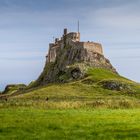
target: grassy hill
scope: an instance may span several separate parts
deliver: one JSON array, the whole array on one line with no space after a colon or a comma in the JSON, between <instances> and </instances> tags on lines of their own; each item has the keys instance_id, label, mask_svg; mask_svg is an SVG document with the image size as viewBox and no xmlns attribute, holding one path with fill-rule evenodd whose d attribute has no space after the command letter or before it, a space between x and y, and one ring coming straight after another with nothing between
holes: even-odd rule
<instances>
[{"instance_id":1,"label":"grassy hill","mask_svg":"<svg viewBox=\"0 0 140 140\"><path fill-rule=\"evenodd\" d=\"M4 100L0 100L0 139L3 140L11 139L18 140L28 139L31 140L37 139L44 140L74 140L72 139L81 140L94 140L92 139L101 140L126 140L130 139L139 140L140 138L140 124L140 119L139 118L140 112L138 108L140 107L140 85L132 81L107 70L98 68L90 69L87 71L87 75L84 79L80 79L76 81L60 84L50 84L46 86L42 86L18 92L19 93L8 92L9 97L8 101Z\"/></svg>"},{"instance_id":2,"label":"grassy hill","mask_svg":"<svg viewBox=\"0 0 140 140\"><path fill-rule=\"evenodd\" d=\"M96 107L111 108L124 108L139 107L140 89L140 85L117 74L107 70L99 68L95 68L93 69L89 69L87 73L87 76L83 79L82 79L68 83L58 84L50 84L46 86L42 87L38 87L33 89L30 89L24 92L22 92L15 96L11 96L9 99L8 105L16 105L20 104L22 106L26 105L27 106L39 106L47 108L88 108L86 107L92 108ZM45 100L48 99L48 101Z\"/></svg>"}]
</instances>

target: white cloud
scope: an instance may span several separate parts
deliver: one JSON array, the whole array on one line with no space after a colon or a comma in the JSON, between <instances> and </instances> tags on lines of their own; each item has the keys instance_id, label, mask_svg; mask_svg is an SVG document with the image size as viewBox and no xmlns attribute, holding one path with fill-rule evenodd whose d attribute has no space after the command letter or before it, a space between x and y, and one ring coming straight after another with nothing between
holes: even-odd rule
<instances>
[{"instance_id":1,"label":"white cloud","mask_svg":"<svg viewBox=\"0 0 140 140\"><path fill-rule=\"evenodd\" d=\"M99 24L106 26L104 27L113 28L130 29L140 29L139 24L140 26L140 14L139 5L135 4L129 4L127 5L126 3L126 5L115 7L105 8L97 10L94 14L95 18L95 22Z\"/></svg>"}]
</instances>

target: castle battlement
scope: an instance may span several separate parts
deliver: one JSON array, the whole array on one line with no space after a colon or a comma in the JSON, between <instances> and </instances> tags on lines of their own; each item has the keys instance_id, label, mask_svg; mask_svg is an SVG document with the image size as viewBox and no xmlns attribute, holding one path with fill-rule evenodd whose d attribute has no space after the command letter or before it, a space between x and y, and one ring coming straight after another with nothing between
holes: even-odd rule
<instances>
[{"instance_id":1,"label":"castle battlement","mask_svg":"<svg viewBox=\"0 0 140 140\"><path fill-rule=\"evenodd\" d=\"M87 50L88 51L94 52L99 54L103 55L102 45L98 43L92 42L80 42L80 33L78 32L72 32L68 33L67 29L64 29L64 32L61 38L62 39L56 38L54 43L50 43L49 46L49 51L47 57L47 62L55 62L57 55L61 50L62 49L67 45L76 47L80 47Z\"/></svg>"}]
</instances>

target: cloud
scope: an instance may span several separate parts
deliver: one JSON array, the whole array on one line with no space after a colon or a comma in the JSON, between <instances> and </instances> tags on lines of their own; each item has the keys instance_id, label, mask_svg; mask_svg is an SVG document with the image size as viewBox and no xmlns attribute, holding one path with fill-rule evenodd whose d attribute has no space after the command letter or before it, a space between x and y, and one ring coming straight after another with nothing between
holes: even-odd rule
<instances>
[{"instance_id":1,"label":"cloud","mask_svg":"<svg viewBox=\"0 0 140 140\"><path fill-rule=\"evenodd\" d=\"M127 63L128 59L135 59L139 58L139 49L140 43L139 39L140 33L140 8L139 10L140 0L73 0L8 0L0 0L0 63L4 70L0 69L0 77L3 77L3 81L0 83L9 83L13 81L12 78L17 77L14 82L21 80L21 81L28 82L38 76L44 64L45 56L47 52L48 45L52 40L53 36L58 37L62 35L62 31L64 27L68 27L68 30L73 31L77 31L77 20L80 20L80 25L81 39L86 41L88 40L100 42L103 44L104 51L106 55L111 59L114 65L120 64L124 66L116 66L120 72L124 73L125 66L127 67L131 65L130 63ZM9 72L8 78L4 78L6 73L4 69L8 70L11 69L12 73ZM140 80L140 77L130 75L130 78ZM136 60L134 66L139 64ZM27 69L22 69L22 64ZM17 74L18 69L20 69L20 73ZM14 68L10 65L14 63ZM34 68L35 73L31 72Z\"/></svg>"},{"instance_id":2,"label":"cloud","mask_svg":"<svg viewBox=\"0 0 140 140\"><path fill-rule=\"evenodd\" d=\"M140 29L139 25L140 23L140 10L138 4L139 6L139 3L135 4L137 3L132 3L130 4L122 5L117 7L113 7L105 8L100 9L95 12L94 15L96 17L94 21L95 23L96 21L96 23L109 28L113 28L126 29Z\"/></svg>"}]
</instances>

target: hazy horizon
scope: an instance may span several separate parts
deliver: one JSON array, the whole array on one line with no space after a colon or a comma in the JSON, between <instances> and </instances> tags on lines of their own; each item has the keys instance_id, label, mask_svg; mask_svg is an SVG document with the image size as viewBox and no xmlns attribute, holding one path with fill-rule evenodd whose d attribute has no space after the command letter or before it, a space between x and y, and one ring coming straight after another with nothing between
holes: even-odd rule
<instances>
[{"instance_id":1,"label":"hazy horizon","mask_svg":"<svg viewBox=\"0 0 140 140\"><path fill-rule=\"evenodd\" d=\"M140 34L140 8L139 10L140 1L138 0L130 1L132 0L124 0L123 2L120 0L93 0L95 1L87 0L60 0L58 1L52 0L0 0L0 66L1 64L0 73L0 90L3 90L7 84L23 83L27 84L38 77L42 71L45 63L45 57L47 53L48 49L48 44L53 41L53 37L60 37L63 32L63 28L67 27L69 31L77 31L77 21L80 20L80 25L81 41L92 41L99 42L102 44L105 56L108 58L119 73L119 74L138 82L140 82L140 77L139 73L140 67L139 63L140 59L140 42L139 38Z\"/></svg>"}]
</instances>

